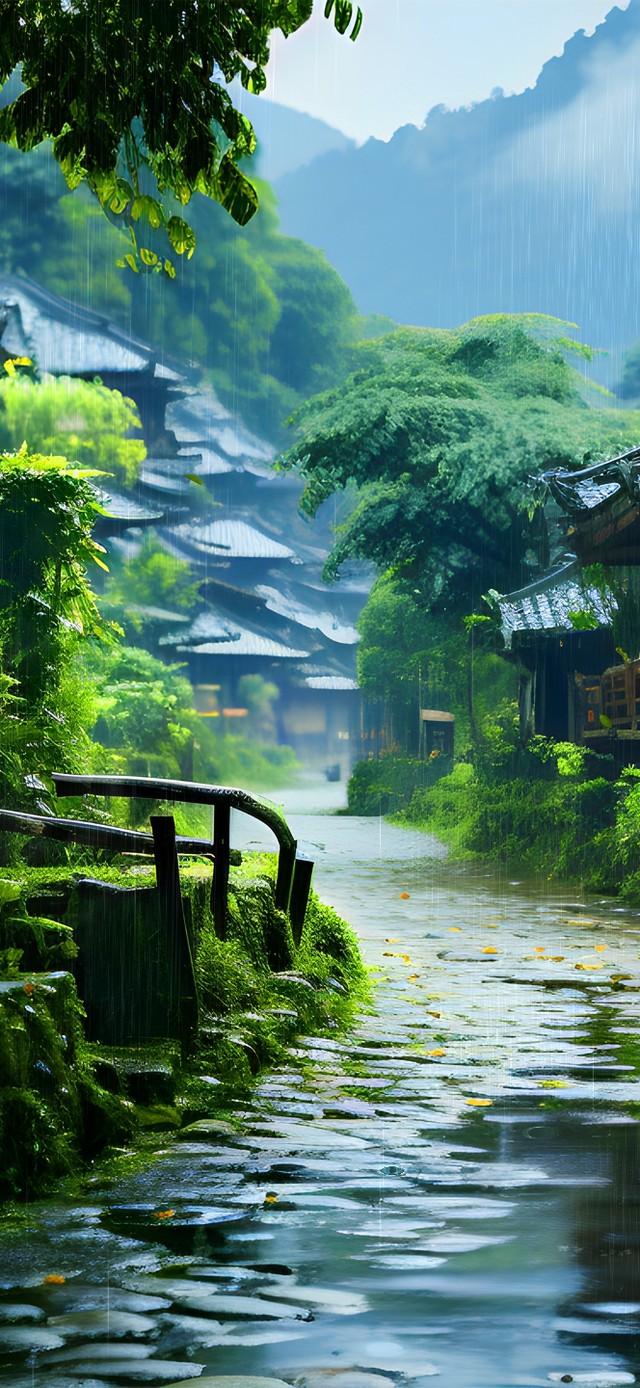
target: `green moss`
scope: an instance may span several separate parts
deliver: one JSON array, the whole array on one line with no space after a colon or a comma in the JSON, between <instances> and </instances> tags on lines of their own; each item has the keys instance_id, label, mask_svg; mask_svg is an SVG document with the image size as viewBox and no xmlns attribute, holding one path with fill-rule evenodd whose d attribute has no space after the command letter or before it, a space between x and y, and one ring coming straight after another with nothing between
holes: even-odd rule
<instances>
[{"instance_id":1,"label":"green moss","mask_svg":"<svg viewBox=\"0 0 640 1388\"><path fill-rule=\"evenodd\" d=\"M73 1168L81 1157L133 1130L133 1122L121 1101L101 1090L93 1078L89 1059L82 1044L81 1009L71 975L32 974L4 984L0 996L0 1148L3 1157L0 1169L0 1197L35 1196L49 1188L53 1179Z\"/></svg>"},{"instance_id":2,"label":"green moss","mask_svg":"<svg viewBox=\"0 0 640 1388\"><path fill-rule=\"evenodd\" d=\"M211 863L194 861L180 872L194 928L196 967L201 1006L201 1026L197 1050L175 1080L175 1095L145 1099L137 1110L126 1058L83 1041L81 1004L69 973L51 989L41 974L33 983L23 975L7 985L11 999L0 1011L0 1084L4 1085L0 1124L0 1139L5 1177L0 1196L35 1194L47 1190L54 1179L115 1144L128 1143L140 1126L151 1135L171 1124L228 1112L230 1103L249 1093L257 1073L279 1060L296 1032L322 1032L345 1028L368 998L368 982L354 933L336 913L311 894L300 946L296 950L288 919L274 904L275 855L250 855L231 873L226 941L218 940L210 913ZM12 898L23 911L30 896L72 903L75 881L90 869L87 865L21 869ZM151 864L129 859L124 869L118 861L90 866L91 873L110 883L126 887L152 885L154 874ZM49 937L45 930L41 943L48 959ZM134 1070L142 1064L139 1054L132 1061ZM139 1048L152 1058L153 1046ZM35 1057L42 1066L34 1077ZM23 927L34 935L31 921ZM51 922L53 934L62 928Z\"/></svg>"}]
</instances>

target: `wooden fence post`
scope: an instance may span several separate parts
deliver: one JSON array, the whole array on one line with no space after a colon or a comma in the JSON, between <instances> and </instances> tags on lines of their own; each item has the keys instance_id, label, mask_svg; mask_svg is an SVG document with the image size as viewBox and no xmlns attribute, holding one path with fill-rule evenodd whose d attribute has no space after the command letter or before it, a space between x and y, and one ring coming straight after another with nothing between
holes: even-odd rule
<instances>
[{"instance_id":1,"label":"wooden fence post","mask_svg":"<svg viewBox=\"0 0 640 1388\"><path fill-rule=\"evenodd\" d=\"M299 857L295 860L289 910L290 921L294 942L297 948L300 943L308 901L314 864L312 860Z\"/></svg>"},{"instance_id":2,"label":"wooden fence post","mask_svg":"<svg viewBox=\"0 0 640 1388\"><path fill-rule=\"evenodd\" d=\"M170 1004L184 1049L188 1051L197 1028L198 1014L197 986L190 939L185 917L181 892L176 844L175 823L172 816L150 816L153 839L157 886L160 909L167 931L170 977L168 981Z\"/></svg>"},{"instance_id":3,"label":"wooden fence post","mask_svg":"<svg viewBox=\"0 0 640 1388\"><path fill-rule=\"evenodd\" d=\"M230 855L230 807L228 803L217 803L214 808L214 830L213 841L214 863L211 904L215 931L218 938L223 941L227 938L227 907Z\"/></svg>"}]
</instances>

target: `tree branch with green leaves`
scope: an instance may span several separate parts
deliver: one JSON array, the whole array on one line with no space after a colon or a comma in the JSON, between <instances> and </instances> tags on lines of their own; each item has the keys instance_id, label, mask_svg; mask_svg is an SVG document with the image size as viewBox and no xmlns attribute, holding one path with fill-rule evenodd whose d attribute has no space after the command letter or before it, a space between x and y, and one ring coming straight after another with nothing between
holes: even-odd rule
<instances>
[{"instance_id":1,"label":"tree branch with green leaves","mask_svg":"<svg viewBox=\"0 0 640 1388\"><path fill-rule=\"evenodd\" d=\"M186 207L196 190L218 201L241 226L251 219L258 206L257 192L238 164L255 151L256 139L250 121L236 107L227 87L237 77L248 92L264 91L271 36L277 29L288 38L310 19L314 0L208 0L65 0L0 0L0 85L18 69L25 90L0 111L0 140L27 152L49 138L70 189L86 180L106 214L128 227L132 249L121 261L135 271L164 271L172 278L176 270L170 254L192 256L196 243L193 229L168 200ZM326 0L325 13L339 31L357 37L362 21L361 11L347 0ZM139 243L138 226L165 229L171 251L165 257Z\"/></svg>"}]
</instances>

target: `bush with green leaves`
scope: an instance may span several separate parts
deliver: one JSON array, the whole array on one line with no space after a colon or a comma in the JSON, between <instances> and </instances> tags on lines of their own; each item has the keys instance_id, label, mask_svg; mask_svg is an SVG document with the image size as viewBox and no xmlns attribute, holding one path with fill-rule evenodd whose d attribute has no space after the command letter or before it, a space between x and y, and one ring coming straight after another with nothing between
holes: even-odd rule
<instances>
[{"instance_id":1,"label":"bush with green leaves","mask_svg":"<svg viewBox=\"0 0 640 1388\"><path fill-rule=\"evenodd\" d=\"M636 889L640 894L640 832L628 831L636 816L640 826L640 795L634 796L635 780L626 772L616 783L611 759L569 744L537 737L487 774L482 765L456 764L452 773L430 788L415 790L407 808L397 817L400 822L417 824L444 840L456 857L479 856L499 861L512 870L542 873L547 877L579 879L584 885L615 892L620 888L623 863L635 862L638 870ZM620 851L620 842L630 845L627 853Z\"/></svg>"},{"instance_id":2,"label":"bush with green leaves","mask_svg":"<svg viewBox=\"0 0 640 1388\"><path fill-rule=\"evenodd\" d=\"M136 480L139 468L146 455L145 445L141 437L131 437L132 432L140 433L140 420L135 403L116 390L106 388L99 383L64 377L35 382L23 376L16 375L0 381L0 451L12 452L25 444L30 453L64 456L82 468L105 474L105 486L116 484L130 487Z\"/></svg>"},{"instance_id":3,"label":"bush with green leaves","mask_svg":"<svg viewBox=\"0 0 640 1388\"><path fill-rule=\"evenodd\" d=\"M84 639L107 639L110 633L102 621L87 577L87 568L100 560L101 548L91 536L98 503L89 484L94 471L74 468L63 458L31 455L23 448L17 453L0 456L0 695L3 718L3 735L0 752L0 804L27 807L34 801L33 781L54 770L83 771L92 753L87 730L93 718L90 693L77 670L74 658Z\"/></svg>"},{"instance_id":4,"label":"bush with green leaves","mask_svg":"<svg viewBox=\"0 0 640 1388\"><path fill-rule=\"evenodd\" d=\"M104 587L104 598L110 607L121 608L123 620L131 621L144 606L183 612L192 611L199 599L200 584L194 577L194 570L189 563L169 555L159 542L153 529L145 531L137 553L124 559L122 563L110 560L110 575Z\"/></svg>"},{"instance_id":5,"label":"bush with green leaves","mask_svg":"<svg viewBox=\"0 0 640 1388\"><path fill-rule=\"evenodd\" d=\"M96 719L93 730L95 739L104 747L113 751L114 771L181 778L184 772L184 760L193 738L193 691L180 666L165 664L145 650L126 646L114 645L107 648L91 650L84 655L84 667L92 687Z\"/></svg>"}]
</instances>

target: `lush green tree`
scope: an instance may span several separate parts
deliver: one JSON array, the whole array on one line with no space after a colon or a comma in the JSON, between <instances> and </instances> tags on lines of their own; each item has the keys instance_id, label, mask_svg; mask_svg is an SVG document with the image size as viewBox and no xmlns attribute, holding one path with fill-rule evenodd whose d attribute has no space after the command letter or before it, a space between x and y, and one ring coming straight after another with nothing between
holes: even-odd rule
<instances>
[{"instance_id":1,"label":"lush green tree","mask_svg":"<svg viewBox=\"0 0 640 1388\"><path fill-rule=\"evenodd\" d=\"M237 76L248 91L263 91L271 35L276 28L288 37L310 19L314 0L246 0L241 6L226 0L149 0L135 6L124 0L17 0L4 5L0 30L0 83L5 83L18 68L23 88L0 112L0 140L29 151L47 139L71 189L86 181L105 211L128 225L133 246L124 258L134 270L163 268L174 275L173 262L138 244L135 225L142 219L152 228L164 227L174 253L190 256L196 244L192 228L156 196L145 175L151 174L161 195L167 192L184 206L197 190L220 203L239 224L246 224L257 208L257 193L237 163L255 150L255 137L249 121L235 108L227 86ZM356 37L363 17L348 0L328 0L324 10L341 32Z\"/></svg>"},{"instance_id":2,"label":"lush green tree","mask_svg":"<svg viewBox=\"0 0 640 1388\"><path fill-rule=\"evenodd\" d=\"M295 416L300 438L283 461L298 468L307 481L303 505L311 515L334 491L357 487L357 503L339 531L326 573L333 577L344 560L354 556L373 561L381 572L391 570L424 609L467 614L480 609L482 595L491 587L506 593L534 578L536 562L547 558L540 510L532 514L531 478L547 468L576 466L637 444L640 437L640 414L587 405L578 378L564 357L571 345L555 320L498 316L474 320L456 331L403 329L353 350L353 369L346 382L309 401Z\"/></svg>"},{"instance_id":3,"label":"lush green tree","mask_svg":"<svg viewBox=\"0 0 640 1388\"><path fill-rule=\"evenodd\" d=\"M135 404L117 391L92 382L63 377L37 382L12 374L0 382L0 449L8 452L26 443L28 451L73 458L83 468L109 474L118 483L130 486L135 481L139 467L146 455L146 448L141 438L126 437L127 432L141 428Z\"/></svg>"},{"instance_id":4,"label":"lush green tree","mask_svg":"<svg viewBox=\"0 0 640 1388\"><path fill-rule=\"evenodd\" d=\"M162 547L154 531L146 531L137 554L125 559L118 570L114 564L115 571L106 582L104 595L109 604L117 604L125 608L148 606L187 612L198 602L200 583L194 580L194 571L189 563L169 555Z\"/></svg>"},{"instance_id":5,"label":"lush green tree","mask_svg":"<svg viewBox=\"0 0 640 1388\"><path fill-rule=\"evenodd\" d=\"M75 670L74 659L83 637L106 636L86 574L94 560L101 564L100 549L90 534L97 507L87 472L72 467L62 458L29 455L24 448L17 454L0 456L0 708L3 724L0 752L0 804L29 804L37 787L33 780L53 770L84 770L89 740L84 730L92 719L86 687Z\"/></svg>"},{"instance_id":6,"label":"lush green tree","mask_svg":"<svg viewBox=\"0 0 640 1388\"><path fill-rule=\"evenodd\" d=\"M193 692L179 665L166 665L145 650L113 644L110 648L87 651L84 660L84 667L93 686L96 721L93 735L104 746L116 752L115 764L120 771L180 778L188 768L193 732Z\"/></svg>"},{"instance_id":7,"label":"lush green tree","mask_svg":"<svg viewBox=\"0 0 640 1388\"><path fill-rule=\"evenodd\" d=\"M503 644L489 617L461 620L459 615L427 610L393 573L386 572L376 581L358 621L361 640L358 649L358 681L366 700L378 706L379 724L386 729L388 746L410 756L424 753L420 735L419 709L424 708L444 709L455 714L455 742L457 755L464 754L473 743L484 744L491 736L495 720L517 695L517 672L499 654Z\"/></svg>"}]
</instances>

